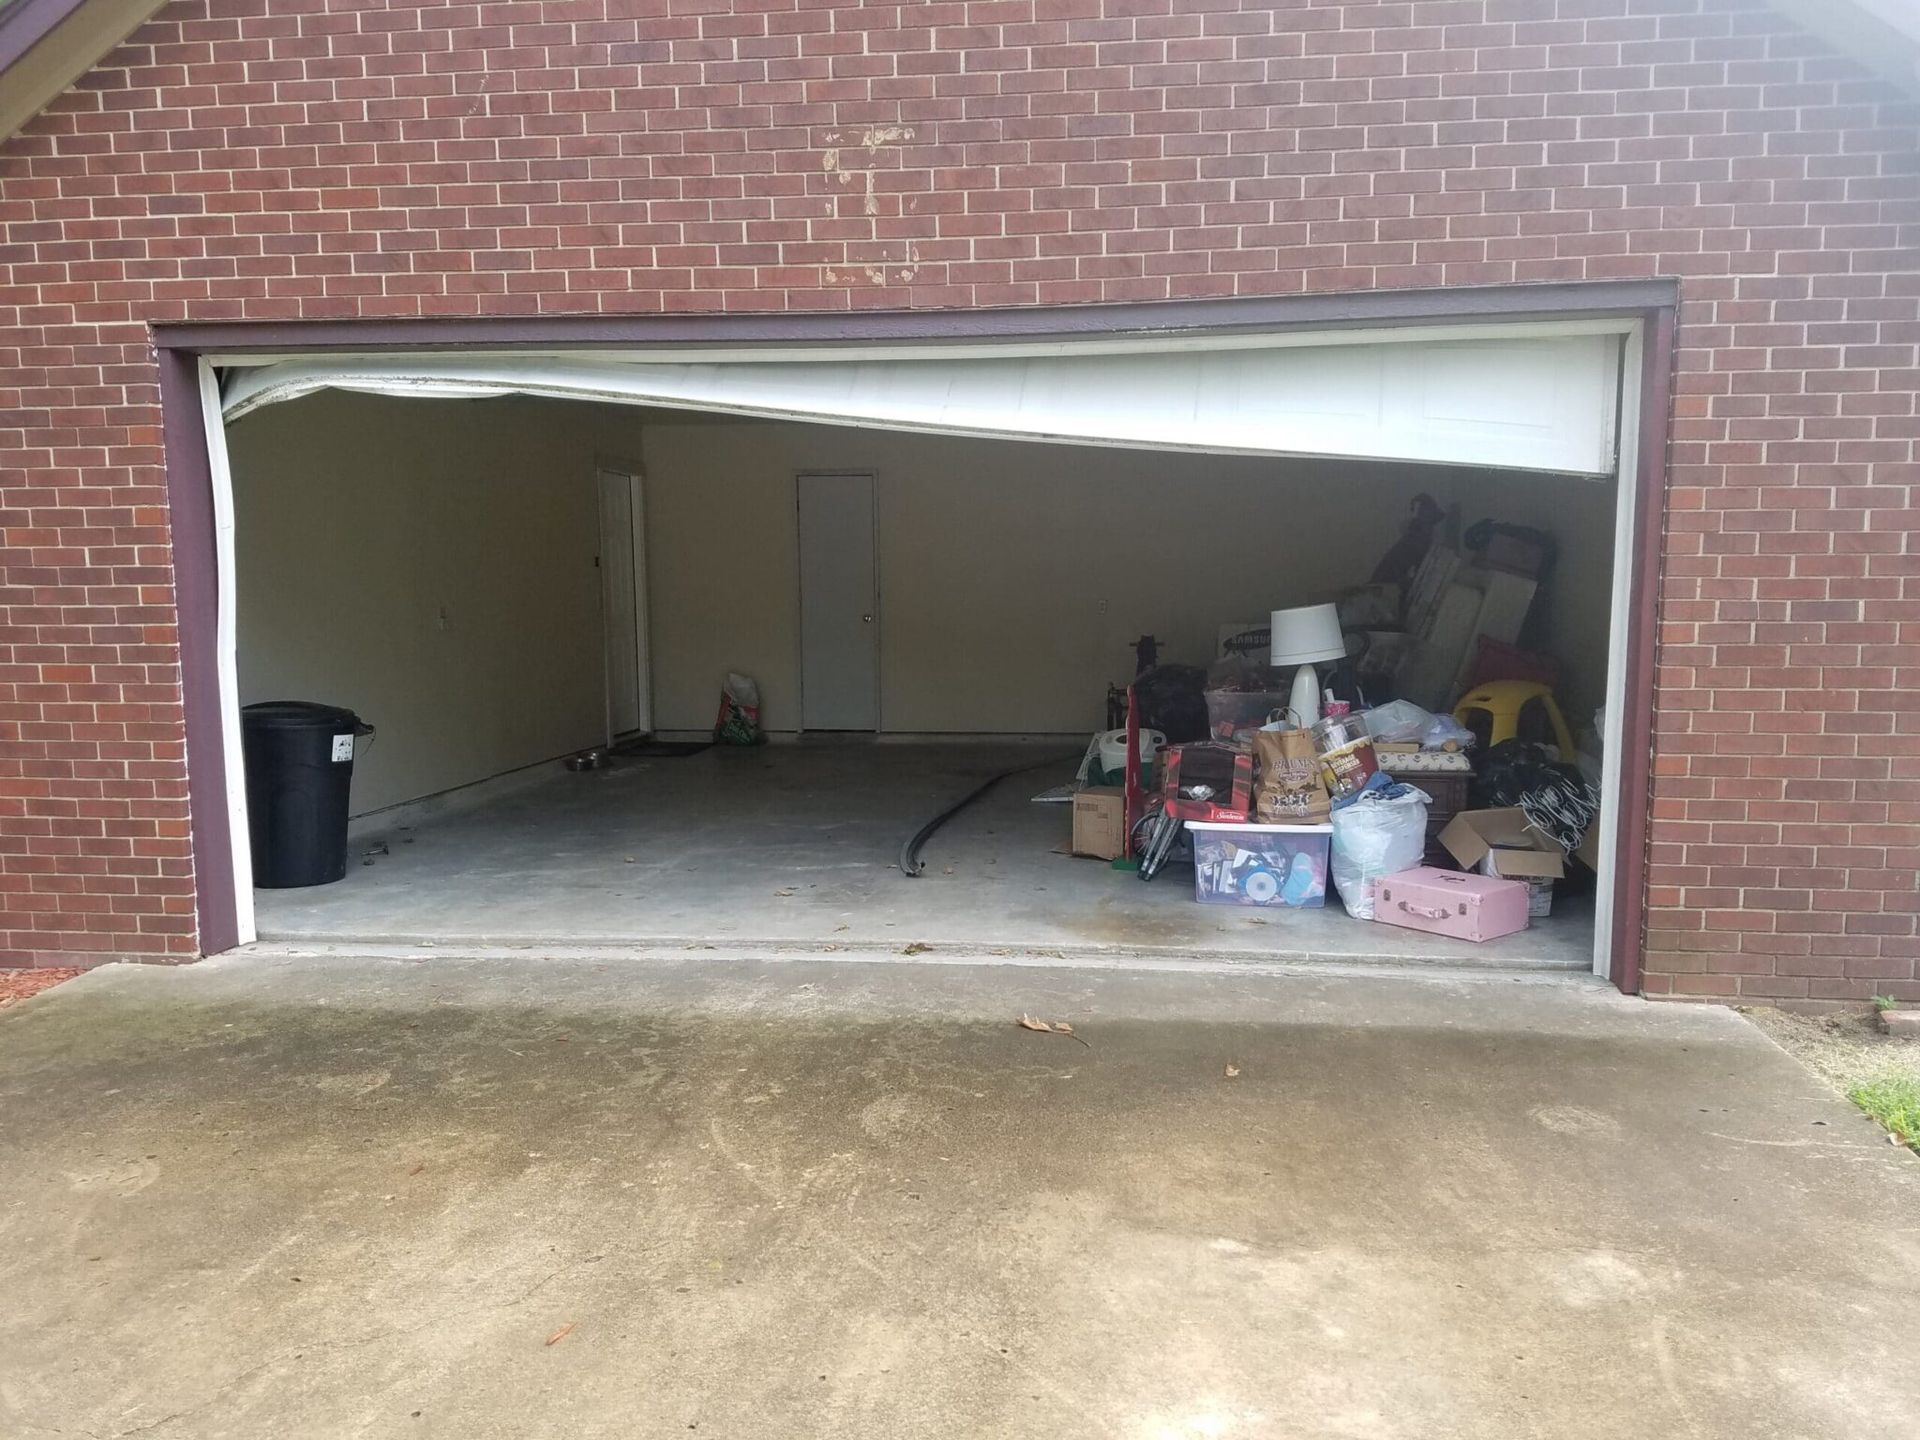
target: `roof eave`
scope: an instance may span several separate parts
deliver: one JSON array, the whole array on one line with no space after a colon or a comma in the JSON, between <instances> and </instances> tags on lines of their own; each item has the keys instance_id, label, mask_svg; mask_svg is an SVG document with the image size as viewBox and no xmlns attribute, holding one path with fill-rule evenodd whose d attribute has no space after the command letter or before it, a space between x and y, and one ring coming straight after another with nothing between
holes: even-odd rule
<instances>
[{"instance_id":1,"label":"roof eave","mask_svg":"<svg viewBox=\"0 0 1920 1440\"><path fill-rule=\"evenodd\" d=\"M166 0L14 0L0 9L0 140L8 139L71 86L163 6Z\"/></svg>"},{"instance_id":2,"label":"roof eave","mask_svg":"<svg viewBox=\"0 0 1920 1440\"><path fill-rule=\"evenodd\" d=\"M1913 98L1920 99L1920 6L1913 0L1770 0L1772 7L1838 51Z\"/></svg>"}]
</instances>

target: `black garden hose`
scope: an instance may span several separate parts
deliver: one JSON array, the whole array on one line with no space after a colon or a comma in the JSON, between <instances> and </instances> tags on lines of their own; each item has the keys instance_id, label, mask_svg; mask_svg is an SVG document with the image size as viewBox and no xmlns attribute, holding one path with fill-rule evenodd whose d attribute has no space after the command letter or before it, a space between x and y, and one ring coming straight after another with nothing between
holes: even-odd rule
<instances>
[{"instance_id":1,"label":"black garden hose","mask_svg":"<svg viewBox=\"0 0 1920 1440\"><path fill-rule=\"evenodd\" d=\"M926 843L947 821L979 799L1005 779L1037 769L1076 762L1081 757L1077 754L1053 757L1008 769L993 775L928 821L903 844L896 864L905 878L918 878L925 867L918 854Z\"/></svg>"}]
</instances>

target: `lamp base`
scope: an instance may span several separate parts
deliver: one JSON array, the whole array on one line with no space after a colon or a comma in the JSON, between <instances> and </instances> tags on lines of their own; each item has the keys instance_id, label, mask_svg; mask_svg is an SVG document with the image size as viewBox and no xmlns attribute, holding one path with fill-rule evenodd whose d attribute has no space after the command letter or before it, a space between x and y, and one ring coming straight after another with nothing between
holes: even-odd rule
<instances>
[{"instance_id":1,"label":"lamp base","mask_svg":"<svg viewBox=\"0 0 1920 1440\"><path fill-rule=\"evenodd\" d=\"M1322 692L1316 667L1309 662L1298 668L1291 687L1289 707L1295 713L1302 728L1309 728L1321 720Z\"/></svg>"}]
</instances>

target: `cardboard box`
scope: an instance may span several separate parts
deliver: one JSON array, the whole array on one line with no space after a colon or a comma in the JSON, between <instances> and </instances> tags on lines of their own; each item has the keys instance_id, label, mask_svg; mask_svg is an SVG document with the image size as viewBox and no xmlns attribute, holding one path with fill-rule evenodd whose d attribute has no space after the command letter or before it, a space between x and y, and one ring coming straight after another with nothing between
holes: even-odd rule
<instances>
[{"instance_id":1,"label":"cardboard box","mask_svg":"<svg viewBox=\"0 0 1920 1440\"><path fill-rule=\"evenodd\" d=\"M1464 869L1515 880L1557 880L1565 874L1565 854L1555 840L1532 829L1520 808L1460 812L1441 832L1438 840Z\"/></svg>"},{"instance_id":2,"label":"cardboard box","mask_svg":"<svg viewBox=\"0 0 1920 1440\"><path fill-rule=\"evenodd\" d=\"M1542 918L1551 916L1554 898L1554 881L1549 879L1531 879L1526 882L1529 892L1529 918Z\"/></svg>"},{"instance_id":3,"label":"cardboard box","mask_svg":"<svg viewBox=\"0 0 1920 1440\"><path fill-rule=\"evenodd\" d=\"M1124 855L1126 847L1124 790L1120 787L1091 787L1075 793L1072 803L1072 827L1071 850L1074 855L1105 860L1118 859Z\"/></svg>"},{"instance_id":4,"label":"cardboard box","mask_svg":"<svg viewBox=\"0 0 1920 1440\"><path fill-rule=\"evenodd\" d=\"M1480 564L1537 579L1544 573L1551 553L1549 539L1543 535L1536 538L1524 533L1515 533L1509 530L1494 530L1480 554Z\"/></svg>"}]
</instances>

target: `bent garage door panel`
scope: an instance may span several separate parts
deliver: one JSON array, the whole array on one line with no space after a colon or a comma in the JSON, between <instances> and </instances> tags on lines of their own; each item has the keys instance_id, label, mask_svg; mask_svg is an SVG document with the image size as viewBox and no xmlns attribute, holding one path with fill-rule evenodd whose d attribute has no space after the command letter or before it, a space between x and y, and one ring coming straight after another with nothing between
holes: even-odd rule
<instances>
[{"instance_id":1,"label":"bent garage door panel","mask_svg":"<svg viewBox=\"0 0 1920 1440\"><path fill-rule=\"evenodd\" d=\"M226 418L328 387L440 397L522 393L931 432L1233 453L1406 460L1595 475L1611 473L1615 457L1619 336L1595 333L1491 339L1303 343L1286 336L1262 337L1265 344L1200 336L1122 353L1056 346L1045 352L845 359L831 351L717 362L551 353L320 359L276 363L231 372L222 395Z\"/></svg>"}]
</instances>

